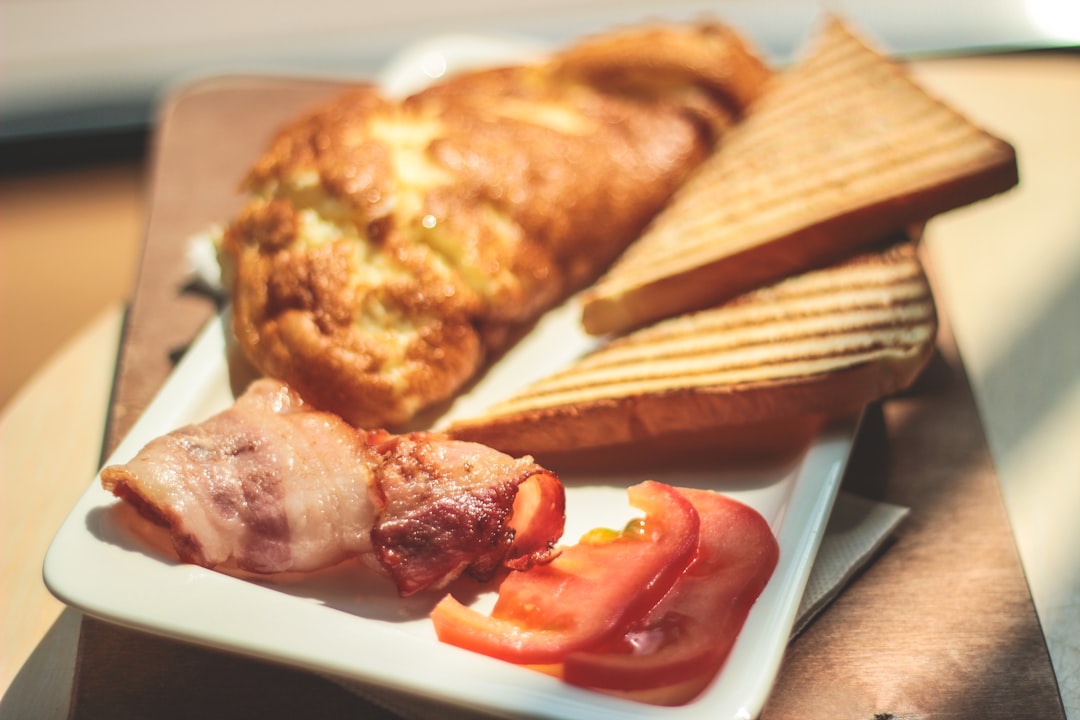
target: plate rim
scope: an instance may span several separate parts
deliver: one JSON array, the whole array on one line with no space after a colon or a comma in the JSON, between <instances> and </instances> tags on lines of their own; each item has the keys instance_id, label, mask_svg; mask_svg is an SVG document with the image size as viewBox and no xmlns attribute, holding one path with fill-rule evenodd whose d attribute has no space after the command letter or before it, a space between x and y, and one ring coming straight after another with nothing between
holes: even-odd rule
<instances>
[{"instance_id":1,"label":"plate rim","mask_svg":"<svg viewBox=\"0 0 1080 720\"><path fill-rule=\"evenodd\" d=\"M430 674L421 682L405 680L384 668L394 667L394 661L349 666L339 657L320 657L309 641L302 652L290 652L287 642L260 640L252 630L222 629L193 617L171 618L154 608L138 607L118 600L113 583L102 583L101 569L120 553L92 534L88 524L103 505L119 503L101 488L97 474L59 529L44 558L43 577L47 588L61 601L92 616L127 627L184 642L277 662L332 677L351 686L372 685L391 692L488 712L523 713L540 718L668 718L703 708L721 709L708 700L718 683L739 685L737 702L728 693L725 717L755 716L761 709L775 679L809 574L846 466L859 421L853 420L830 425L807 449L805 456L795 464L797 477L791 482L791 494L774 529L781 548L781 560L743 627L762 627L752 640L769 648L747 647L751 633L741 632L725 666L706 693L686 705L672 708L647 705L577 688L541 674L446 645L440 652L461 653L454 662L470 659L469 665L482 666L491 688L526 679L529 692L483 700L481 687L462 692L461 677ZM200 383L228 381L207 371L207 359L225 364L225 323L221 315L212 317L143 414L104 465L123 462L154 437L186 421L200 401ZM281 594L277 590L175 561L176 583L188 584L203 579L230 583L235 602L252 600L277 607L284 604L265 597L263 593ZM294 602L288 607L325 631L324 621L313 622L309 606ZM390 638L386 628L364 630ZM211 609L196 599L192 611ZM403 643L415 649L430 647L407 640ZM142 563L158 563L158 559L146 554ZM526 675L506 677L506 668ZM92 579L86 575L86 567L98 570Z\"/></svg>"},{"instance_id":2,"label":"plate rim","mask_svg":"<svg viewBox=\"0 0 1080 720\"><path fill-rule=\"evenodd\" d=\"M421 683L407 681L384 669L394 662L351 667L339 657L321 657L307 644L304 652L291 654L278 643L253 640L252 636L208 626L197 617L170 618L121 602L79 573L108 557L112 551L91 534L87 544L88 523L103 502L115 503L95 476L58 531L44 558L43 576L47 589L63 602L103 620L169 638L285 664L355 683L368 684L434 701L494 713L526 714L543 718L670 718L716 708L715 695L737 679L740 689L724 693L728 717L753 717L759 712L773 684L858 429L857 418L831 425L812 443L799 463L782 519L774 529L781 546L781 561L743 627L763 625L768 648L753 672L742 659L761 655L761 649L750 647L750 633L741 632L725 666L704 695L686 705L672 708L647 705L577 688L539 673L447 646L438 646L436 656L449 654L469 667L483 667L483 685L463 694L458 673L434 674ZM221 380L220 369L226 362L226 327L223 311L209 320L141 416L104 464L123 462L153 438L197 417L202 396L191 388L195 384ZM418 54L442 47L454 68L469 60L458 55L480 47L484 36L469 36L466 44L460 36L432 37L406 49L387 66L397 73L415 71ZM275 590L229 578L243 599ZM218 587L219 573L186 565L183 577L211 577L211 587ZM499 37L498 48L484 53L479 62L490 62L515 46ZM481 690L502 688L507 679L517 684L512 698L498 692L481 697ZM409 78L388 78L384 72L380 82L409 85ZM313 606L298 605L304 618L310 620Z\"/></svg>"}]
</instances>

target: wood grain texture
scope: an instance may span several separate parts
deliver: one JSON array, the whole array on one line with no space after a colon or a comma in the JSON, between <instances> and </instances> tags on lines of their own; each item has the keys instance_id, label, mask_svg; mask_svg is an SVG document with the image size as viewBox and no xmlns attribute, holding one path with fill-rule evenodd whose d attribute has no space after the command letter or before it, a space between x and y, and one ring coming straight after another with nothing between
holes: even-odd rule
<instances>
[{"instance_id":1,"label":"wood grain texture","mask_svg":"<svg viewBox=\"0 0 1080 720\"><path fill-rule=\"evenodd\" d=\"M937 357L912 392L870 408L843 485L846 490L911 508L910 514L892 537L887 548L788 649L776 688L761 718L893 717L898 718L1064 718L1064 714L1046 647L1025 580L970 387L945 318L939 337Z\"/></svg>"}]
</instances>

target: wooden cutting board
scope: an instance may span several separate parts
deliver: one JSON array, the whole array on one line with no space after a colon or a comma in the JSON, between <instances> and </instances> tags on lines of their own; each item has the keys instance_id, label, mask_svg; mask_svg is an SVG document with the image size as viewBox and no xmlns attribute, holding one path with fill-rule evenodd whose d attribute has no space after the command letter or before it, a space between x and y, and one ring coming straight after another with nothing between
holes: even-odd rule
<instances>
[{"instance_id":1,"label":"wooden cutting board","mask_svg":"<svg viewBox=\"0 0 1080 720\"><path fill-rule=\"evenodd\" d=\"M907 394L870 408L844 482L844 490L909 507L912 512L881 553L790 646L762 718L1065 718L1056 681L1018 556L979 418L948 322L943 316L938 355L920 383ZM241 205L237 187L245 170L282 121L338 91L341 86L330 82L233 76L181 87L163 107L155 138L145 247L121 346L106 442L106 455L128 431L171 371L176 359L215 310L214 301L191 286L184 253L188 236L228 219ZM72 718L389 718L394 717L330 681L306 673L167 640L86 617L82 626L72 704Z\"/></svg>"}]
</instances>

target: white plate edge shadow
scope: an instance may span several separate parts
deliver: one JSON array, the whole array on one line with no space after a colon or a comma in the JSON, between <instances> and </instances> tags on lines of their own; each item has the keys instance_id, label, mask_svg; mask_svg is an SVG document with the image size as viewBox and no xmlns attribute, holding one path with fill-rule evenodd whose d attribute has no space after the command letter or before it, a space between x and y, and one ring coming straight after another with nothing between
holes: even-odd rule
<instances>
[{"instance_id":1,"label":"white plate edge shadow","mask_svg":"<svg viewBox=\"0 0 1080 720\"><path fill-rule=\"evenodd\" d=\"M719 718L755 717L770 691L854 440L856 421L832 427L815 441L771 497L731 495L758 507L771 519L781 546L780 564L749 617L724 669L704 695L685 707L664 708L627 701L571 687L549 677L427 639L270 588L107 543L94 527L103 509L116 503L95 478L61 527L47 553L43 574L47 586L60 600L91 615L151 633L304 668L308 670L494 714L550 718L664 718L703 713ZM140 419L106 464L124 461L154 437L210 413L228 387L223 320L218 315L206 326ZM514 56L514 41L468 36L430 39L394 59L381 81L392 87L413 88L425 81L413 76L433 53L442 53L448 70ZM536 331L556 332L577 309L571 303L544 320ZM547 373L590 344L575 332L576 342L562 344L564 354L541 372ZM503 381L494 373L477 386L473 400ZM528 337L499 363L528 356ZM574 489L570 489L567 503L573 507Z\"/></svg>"}]
</instances>

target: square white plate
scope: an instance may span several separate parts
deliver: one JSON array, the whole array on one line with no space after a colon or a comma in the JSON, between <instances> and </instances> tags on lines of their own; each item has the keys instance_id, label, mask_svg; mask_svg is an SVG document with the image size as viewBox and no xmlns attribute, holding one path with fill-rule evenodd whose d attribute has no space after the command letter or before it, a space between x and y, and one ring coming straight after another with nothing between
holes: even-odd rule
<instances>
[{"instance_id":1,"label":"square white plate","mask_svg":"<svg viewBox=\"0 0 1080 720\"><path fill-rule=\"evenodd\" d=\"M770 523L780 543L780 560L773 577L755 605L723 670L703 695L684 707L662 708L614 698L566 685L551 677L439 643L426 615L438 597L399 598L391 584L354 562L308 576L246 581L178 562L159 533L103 489L96 477L55 536L45 561L44 576L48 588L63 601L91 615L148 632L299 667L363 685L500 716L562 719L707 717L717 719L756 717L771 688L853 443L855 421L825 429L798 457L750 469L721 467L648 476L669 484L714 488L756 508ZM204 330L107 464L126 462L151 439L190 422L198 421L232 403L223 321L216 317ZM588 349L594 341L579 330L579 307L572 301L550 313L438 422L472 413L536 377L550 373ZM388 88L399 93L422 85L439 72L520 54L520 43L457 36L428 41L395 58L382 78ZM614 478L563 477L567 485L567 540L572 542L588 529L599 526L620 527L633 512L626 503L625 487L646 478L626 475Z\"/></svg>"}]
</instances>

